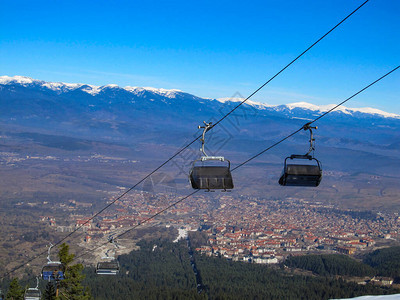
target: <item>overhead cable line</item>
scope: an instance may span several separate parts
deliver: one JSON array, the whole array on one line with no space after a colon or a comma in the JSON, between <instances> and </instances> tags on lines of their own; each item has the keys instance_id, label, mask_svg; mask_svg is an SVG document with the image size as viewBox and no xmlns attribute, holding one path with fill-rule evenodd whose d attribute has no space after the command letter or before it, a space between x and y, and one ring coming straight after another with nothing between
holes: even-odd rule
<instances>
[{"instance_id":1,"label":"overhead cable line","mask_svg":"<svg viewBox=\"0 0 400 300\"><path fill-rule=\"evenodd\" d=\"M354 14L366 4L370 0L366 0L327 32L300 54L264 83L246 98L236 106L217 121L213 125L210 129L211 130L241 106L263 88L278 76L301 57L305 54L338 27ZM180 154L203 136L199 135L189 143L164 162L159 166L139 181L134 185L125 191L108 204L106 206L68 234L63 238L54 244L54 246L58 246L67 239L104 211L114 204L119 200L129 193L148 178ZM18 266L5 274L3 278L21 268L26 264L30 262L47 252L46 250L32 258L27 262Z\"/></svg>"},{"instance_id":2,"label":"overhead cable line","mask_svg":"<svg viewBox=\"0 0 400 300\"><path fill-rule=\"evenodd\" d=\"M263 84L251 94L225 115L212 126L215 126L225 119L227 117L243 104L247 101L268 84L280 74L295 62L307 52L317 44L328 35L338 27L368 2L370 0L367 0L364 2L337 24L326 33L322 36L310 46L295 58L283 68Z\"/></svg>"},{"instance_id":3,"label":"overhead cable line","mask_svg":"<svg viewBox=\"0 0 400 300\"><path fill-rule=\"evenodd\" d=\"M343 23L370 0L367 0L354 10L322 36L310 46L294 59L274 75L263 84L245 99L236 106L217 121L213 125L209 130L211 130L217 125L221 122L247 101L268 84L302 56ZM58 243L54 245L56 245L60 243L76 232L78 230L96 217L130 192L152 175L164 166L181 153L189 147L200 138L203 136L199 135L189 143L182 148L171 157L143 178L132 187L125 191L106 206L90 218L84 223L65 237Z\"/></svg>"},{"instance_id":4,"label":"overhead cable line","mask_svg":"<svg viewBox=\"0 0 400 300\"><path fill-rule=\"evenodd\" d=\"M328 35L362 7L370 0L367 0L354 10L322 36L310 46L294 59L274 75L263 84L245 99L217 121L213 125L209 130L211 130L242 105L247 101L268 84L302 56ZM125 191L106 206L73 231L63 238L62 240L55 244L55 246L59 244L77 231L100 214L111 206L117 201L123 197L134 189L144 181L164 166L181 153L189 147L200 138L203 136L199 135L189 143L182 148L171 157L150 173L144 177L132 187Z\"/></svg>"},{"instance_id":5,"label":"overhead cable line","mask_svg":"<svg viewBox=\"0 0 400 300\"><path fill-rule=\"evenodd\" d=\"M310 125L314 123L320 119L333 111L348 101L361 93L370 87L389 75L395 71L400 68L400 65L399 65L387 73L368 85L359 91L343 101L332 108L313 120L307 123L306 125ZM231 170L233 171L237 169L246 164L252 160L256 158L272 148L276 146L297 133L304 129L304 125L302 127L292 133L279 141L248 159L240 164Z\"/></svg>"},{"instance_id":6,"label":"overhead cable line","mask_svg":"<svg viewBox=\"0 0 400 300\"><path fill-rule=\"evenodd\" d=\"M112 239L117 239L123 236L142 225L148 222L166 211L182 202L193 195L200 191L201 190L196 190L191 193L181 198L177 201L174 202L163 209L159 211L153 215L135 225L122 233L112 237L114 238ZM91 249L86 251L82 254L78 256L77 256L73 259L77 259L86 255L87 253L92 252L97 249L109 243L109 241L108 241L93 249Z\"/></svg>"},{"instance_id":7,"label":"overhead cable line","mask_svg":"<svg viewBox=\"0 0 400 300\"><path fill-rule=\"evenodd\" d=\"M307 123L306 125L310 125L324 117L351 99L355 97L367 89L380 81L395 71L400 68L400 65L399 65L379 78L363 88L354 94L338 104L326 112L322 114L313 120ZM123 236L147 222L153 219L164 212L188 198L196 193L201 190L195 190L195 191L171 204L148 218L129 229L118 235L114 238L119 238ZM232 169L232 172L238 169L244 165L278 145L284 141L288 139L304 129L305 125L295 131L253 156L241 163L239 165ZM108 242L100 245L93 249L85 251L84 253L76 257L76 259L86 255L87 253L92 252L97 249L107 244Z\"/></svg>"}]
</instances>

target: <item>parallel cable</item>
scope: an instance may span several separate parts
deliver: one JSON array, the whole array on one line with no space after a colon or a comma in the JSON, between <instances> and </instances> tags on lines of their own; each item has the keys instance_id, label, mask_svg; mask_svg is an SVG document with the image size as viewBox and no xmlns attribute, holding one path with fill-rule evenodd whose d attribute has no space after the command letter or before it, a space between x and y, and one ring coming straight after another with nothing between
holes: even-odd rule
<instances>
[{"instance_id":1,"label":"parallel cable","mask_svg":"<svg viewBox=\"0 0 400 300\"><path fill-rule=\"evenodd\" d=\"M294 59L274 75L263 84L245 99L236 106L217 121L209 130L213 129L216 126L226 118L247 101L268 84L302 56L338 27L368 2L370 0L367 0L364 2L349 14L315 42ZM59 244L77 231L100 214L111 206L117 201L123 197L134 189L140 184L164 166L181 153L189 147L200 138L203 136L199 135L193 140L188 144L182 148L171 157L150 173L143 178L133 186L127 190L90 218L56 244L55 246Z\"/></svg>"},{"instance_id":2,"label":"parallel cable","mask_svg":"<svg viewBox=\"0 0 400 300\"><path fill-rule=\"evenodd\" d=\"M366 0L327 32L316 41L299 55L274 75L264 83L251 94L236 106L217 121L210 129L211 130L225 119L263 88L278 76L301 57L328 35L338 27L355 13L366 4L370 0ZM54 247L60 244L67 239L100 214L111 206L116 202L134 189L144 181L156 172L189 147L199 139L202 136L200 135L197 137L188 144L182 148L172 156L130 188L125 191L102 209L91 217L60 240L54 244ZM47 252L47 250L39 254L34 257L27 262L18 266L5 274L0 280L12 273L21 268L25 265L30 262Z\"/></svg>"},{"instance_id":3,"label":"parallel cable","mask_svg":"<svg viewBox=\"0 0 400 300\"><path fill-rule=\"evenodd\" d=\"M335 106L333 108L322 114L310 122L306 123L309 125L317 121L333 111L351 99L355 97L364 91L389 75L395 71L400 68L400 65L399 65L387 73L371 83L360 90ZM126 234L135 229L154 218L162 213L166 211L170 208L180 203L191 196L200 191L201 190L196 190L156 213L145 220L139 223L133 227L116 236L118 238ZM288 139L304 129L304 125L302 127L283 138L277 142L266 148L260 152L246 160L231 170L233 172L254 159L275 147L284 141ZM88 253L93 251L109 243L107 242L93 249L87 250L82 254L76 257L77 258L83 257Z\"/></svg>"},{"instance_id":4,"label":"parallel cable","mask_svg":"<svg viewBox=\"0 0 400 300\"><path fill-rule=\"evenodd\" d=\"M193 195L200 191L201 190L196 190L191 193L169 205L163 209L159 211L153 215L142 221L120 234L113 237L113 239L117 239L125 235L131 231L148 222L171 208L182 202ZM92 252L97 249L109 243L109 241L108 241L96 247L96 248L85 251L84 253L80 255L75 257L74 259L77 259L86 255L87 253Z\"/></svg>"},{"instance_id":5,"label":"parallel cable","mask_svg":"<svg viewBox=\"0 0 400 300\"><path fill-rule=\"evenodd\" d=\"M400 68L400 65L399 65L387 73L368 85L359 91L343 101L321 115L310 122L306 123L309 125L313 123L314 123L320 119L333 111L348 101L361 93L370 87L389 75L395 71ZM305 127L302 127L297 130L279 141L267 148L248 159L231 170L233 171L237 169L266 152L267 151L281 143L287 139L291 137L300 131Z\"/></svg>"},{"instance_id":6,"label":"parallel cable","mask_svg":"<svg viewBox=\"0 0 400 300\"><path fill-rule=\"evenodd\" d=\"M267 81L251 94L241 102L229 112L225 115L218 121L214 124L214 126L218 124L222 121L253 96L268 84L291 65L317 44L339 26L368 2L370 0L367 0L364 2L358 7L348 15L336 25L326 33L310 46L294 59L278 72Z\"/></svg>"}]
</instances>

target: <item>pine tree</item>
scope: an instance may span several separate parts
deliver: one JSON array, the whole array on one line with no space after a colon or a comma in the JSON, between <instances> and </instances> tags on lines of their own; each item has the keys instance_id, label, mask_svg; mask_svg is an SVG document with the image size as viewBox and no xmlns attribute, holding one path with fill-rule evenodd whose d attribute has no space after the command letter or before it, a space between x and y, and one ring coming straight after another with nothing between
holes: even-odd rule
<instances>
[{"instance_id":1,"label":"pine tree","mask_svg":"<svg viewBox=\"0 0 400 300\"><path fill-rule=\"evenodd\" d=\"M48 282L45 289L43 296L43 299L46 300L56 300L56 290L53 283L52 282Z\"/></svg>"},{"instance_id":2,"label":"pine tree","mask_svg":"<svg viewBox=\"0 0 400 300\"><path fill-rule=\"evenodd\" d=\"M24 298L24 289L19 283L19 282L17 278L14 278L11 282L6 296L6 300L23 300Z\"/></svg>"},{"instance_id":3,"label":"pine tree","mask_svg":"<svg viewBox=\"0 0 400 300\"><path fill-rule=\"evenodd\" d=\"M75 256L74 254L70 254L69 251L69 245L65 244L67 243L62 243L64 244L60 245L58 255L61 263L66 267L72 262Z\"/></svg>"},{"instance_id":4,"label":"pine tree","mask_svg":"<svg viewBox=\"0 0 400 300\"><path fill-rule=\"evenodd\" d=\"M75 255L69 253L69 247L67 244L63 243L60 247L59 253L58 253L60 261L66 267L64 277L65 279L60 282L60 291L59 298L62 300L66 299L73 300L87 300L92 299L91 295L88 289L82 285L82 281L83 281L85 277L82 273L84 266L81 264L70 265L73 260Z\"/></svg>"}]
</instances>

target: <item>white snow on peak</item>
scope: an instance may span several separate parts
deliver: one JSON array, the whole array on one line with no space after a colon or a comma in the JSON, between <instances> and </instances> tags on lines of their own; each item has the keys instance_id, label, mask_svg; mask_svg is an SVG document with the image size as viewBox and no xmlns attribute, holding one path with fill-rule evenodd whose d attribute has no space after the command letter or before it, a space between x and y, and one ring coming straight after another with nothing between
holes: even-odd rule
<instances>
[{"instance_id":1,"label":"white snow on peak","mask_svg":"<svg viewBox=\"0 0 400 300\"><path fill-rule=\"evenodd\" d=\"M35 80L31 78L23 76L12 76L14 77L6 76L0 76L0 84L8 84L12 82L22 84L30 84L34 82L34 81L39 82L40 82L39 80Z\"/></svg>"},{"instance_id":2,"label":"white snow on peak","mask_svg":"<svg viewBox=\"0 0 400 300\"><path fill-rule=\"evenodd\" d=\"M139 87L135 87L128 86L124 87L125 90L129 92L136 93L140 91L143 91L144 89Z\"/></svg>"},{"instance_id":3,"label":"white snow on peak","mask_svg":"<svg viewBox=\"0 0 400 300\"><path fill-rule=\"evenodd\" d=\"M104 88L118 88L120 87L116 84L108 84L104 86L101 87Z\"/></svg>"},{"instance_id":4,"label":"white snow on peak","mask_svg":"<svg viewBox=\"0 0 400 300\"><path fill-rule=\"evenodd\" d=\"M48 82L34 79L24 76L0 76L0 84L6 85L14 83L26 86L34 83L43 87L60 93L77 89L82 87L82 91L94 96L100 93L105 88L121 88L115 84L110 84L102 86L97 86L78 83ZM123 89L136 95L144 91L148 91L168 98L175 98L177 93L182 93L182 91L177 89L168 89L148 87L137 87L125 86ZM357 112L368 114L380 115L384 117L400 119L400 115L383 111L378 109L368 107L360 108L349 108L341 106L334 110L350 115ZM289 109L301 108L313 111L325 112L335 107L335 104L321 105L320 106L305 102L297 102L284 105ZM269 108L281 110L282 105L271 105L264 103L247 100L246 104L250 105L258 109L264 109ZM245 99L237 97L235 98L223 98L215 99L221 103L232 102L238 103L241 102ZM212 99L203 99L207 101Z\"/></svg>"},{"instance_id":5,"label":"white snow on peak","mask_svg":"<svg viewBox=\"0 0 400 300\"><path fill-rule=\"evenodd\" d=\"M73 90L81 86L81 84L73 84L57 82L56 83L52 82L47 82L41 85L51 90L55 91L66 90Z\"/></svg>"},{"instance_id":6,"label":"white snow on peak","mask_svg":"<svg viewBox=\"0 0 400 300\"><path fill-rule=\"evenodd\" d=\"M339 111L345 114L351 115L356 112L364 113L369 114L374 114L390 118L399 118L400 120L400 115L383 111L378 109L368 107L362 108L350 108L343 106L339 106L333 111ZM337 104L319 105L315 105L310 103L304 102L298 102L294 103L290 103L285 105L290 111L296 108L299 108L314 111L325 112L334 108ZM271 105L264 103L247 100L246 104L250 105L259 109L271 108L279 110L278 107L281 107L283 105ZM241 102L246 98L220 98L216 100L222 103L231 102Z\"/></svg>"},{"instance_id":7,"label":"white snow on peak","mask_svg":"<svg viewBox=\"0 0 400 300\"><path fill-rule=\"evenodd\" d=\"M340 106L333 111L340 111L343 113L351 115L356 112L359 112L369 114L375 114L380 115L384 117L395 118L400 118L400 115L399 115L392 113L385 112L381 110L373 108L366 107L364 108L349 108L344 106ZM330 110L336 106L335 104L321 105L319 106L305 102L296 102L298 103L294 103L286 104L286 105L289 109L300 108L306 109L314 111L326 112L326 111Z\"/></svg>"},{"instance_id":8,"label":"white snow on peak","mask_svg":"<svg viewBox=\"0 0 400 300\"><path fill-rule=\"evenodd\" d=\"M0 76L0 84L5 84L16 83L24 86L35 83L36 84L54 91L58 91L73 90L81 86L83 85L81 84L71 83L53 82L47 82L30 78L31 77L21 76L12 76L14 77L6 76Z\"/></svg>"},{"instance_id":9,"label":"white snow on peak","mask_svg":"<svg viewBox=\"0 0 400 300\"><path fill-rule=\"evenodd\" d=\"M167 89L148 87L136 87L126 86L124 89L135 94L137 94L144 91L149 91L154 93L163 96L170 98L175 98L176 94L176 93L180 93L183 91L176 89Z\"/></svg>"},{"instance_id":10,"label":"white snow on peak","mask_svg":"<svg viewBox=\"0 0 400 300\"><path fill-rule=\"evenodd\" d=\"M315 111L319 111L324 112L329 110L335 107L337 105L333 104L323 105L318 106L310 103L304 102L298 102L294 103L286 104L285 106L292 110L292 109L297 108L301 108L310 110ZM351 114L351 112L345 107L341 106L337 108L336 107L335 111L340 111L346 114Z\"/></svg>"},{"instance_id":11,"label":"white snow on peak","mask_svg":"<svg viewBox=\"0 0 400 300\"><path fill-rule=\"evenodd\" d=\"M144 89L157 93L164 94L180 92L182 92L181 90L175 89L168 89L158 88L148 87L144 87Z\"/></svg>"},{"instance_id":12,"label":"white snow on peak","mask_svg":"<svg viewBox=\"0 0 400 300\"><path fill-rule=\"evenodd\" d=\"M363 108L355 109L351 109L357 111L364 113L371 114L375 114L382 115L386 117L396 118L400 118L400 115L399 115L392 113L385 112L381 110L373 108L367 107Z\"/></svg>"},{"instance_id":13,"label":"white snow on peak","mask_svg":"<svg viewBox=\"0 0 400 300\"><path fill-rule=\"evenodd\" d=\"M241 102L246 99L244 98L236 97L228 98L230 97L226 97L224 98L220 98L216 99L217 101L222 103L231 102ZM248 101L250 101L249 99L246 103L250 103Z\"/></svg>"},{"instance_id":14,"label":"white snow on peak","mask_svg":"<svg viewBox=\"0 0 400 300\"><path fill-rule=\"evenodd\" d=\"M38 80L23 76L0 76L0 84L6 84L15 83L19 84L24 85L35 83L41 85L41 86L57 92L60 92L78 89L83 86L82 91L92 95L96 95L106 88L121 88L116 84L109 84L102 86L97 86L78 83L49 82ZM167 89L148 87L132 87L128 86L124 88L126 91L137 94L142 91L149 91L160 95L166 97L171 98L175 98L176 94L183 91L176 89Z\"/></svg>"},{"instance_id":15,"label":"white snow on peak","mask_svg":"<svg viewBox=\"0 0 400 300\"><path fill-rule=\"evenodd\" d=\"M294 103L286 104L286 105L289 109L300 108L302 108L315 111L320 110L320 107L316 105L311 104L306 102L296 102L298 103Z\"/></svg>"},{"instance_id":16,"label":"white snow on peak","mask_svg":"<svg viewBox=\"0 0 400 300\"><path fill-rule=\"evenodd\" d=\"M98 94L99 92L100 94L101 88L99 86L87 85L81 90L83 91L94 96Z\"/></svg>"},{"instance_id":17,"label":"white snow on peak","mask_svg":"<svg viewBox=\"0 0 400 300\"><path fill-rule=\"evenodd\" d=\"M272 105L270 105L266 103L256 102L251 100L247 100L245 103L259 109L263 109L267 107L275 107ZM241 102L245 100L245 98L237 97L230 97L232 98L227 97L225 98L220 98L216 99L217 101L221 103L232 102Z\"/></svg>"}]
</instances>

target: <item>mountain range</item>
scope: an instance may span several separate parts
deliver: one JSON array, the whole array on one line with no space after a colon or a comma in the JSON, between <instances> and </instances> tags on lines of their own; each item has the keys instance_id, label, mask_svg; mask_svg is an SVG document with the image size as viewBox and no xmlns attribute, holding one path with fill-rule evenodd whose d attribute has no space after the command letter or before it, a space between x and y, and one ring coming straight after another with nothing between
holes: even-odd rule
<instances>
[{"instance_id":1,"label":"mountain range","mask_svg":"<svg viewBox=\"0 0 400 300\"><path fill-rule=\"evenodd\" d=\"M135 159L156 164L166 159L201 133L196 127L204 122L216 122L239 103L242 98L206 99L177 90L136 87L120 87L116 85L95 86L84 84L52 83L21 76L0 76L0 101L1 111L0 120L3 143L0 147L1 151L12 152L18 144L29 143L40 146L50 153L60 149L69 153L80 150L98 154L97 143L129 148L133 151ZM355 185L359 174L399 180L398 170L400 163L400 116L371 108L354 109L341 106L314 124L319 128L313 132L316 142L315 156L322 162L324 171L348 175ZM224 155L231 160L233 166L273 144L333 107L335 105L319 106L303 102L281 105L270 105L249 100L206 135L206 150L212 154ZM309 148L309 134L303 131L251 162L248 166L258 168L264 166L274 174L279 174L284 158L293 154L304 154ZM189 147L190 152L185 159L189 163L200 155L199 149L200 141Z\"/></svg>"}]
</instances>

